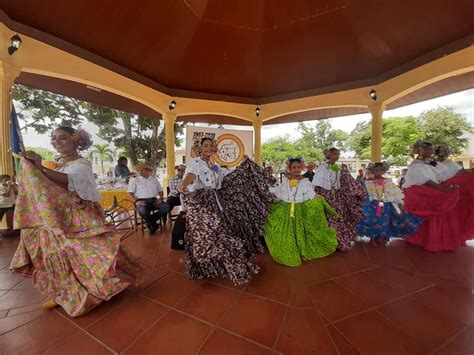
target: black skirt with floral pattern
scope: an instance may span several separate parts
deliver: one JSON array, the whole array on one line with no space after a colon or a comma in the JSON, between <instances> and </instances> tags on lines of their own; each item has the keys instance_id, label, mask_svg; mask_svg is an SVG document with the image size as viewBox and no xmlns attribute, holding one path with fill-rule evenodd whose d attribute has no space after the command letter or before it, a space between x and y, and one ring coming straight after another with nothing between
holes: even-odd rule
<instances>
[{"instance_id":1,"label":"black skirt with floral pattern","mask_svg":"<svg viewBox=\"0 0 474 355\"><path fill-rule=\"evenodd\" d=\"M204 189L197 190L191 193L183 193L183 199L186 206L186 232L185 237L186 273L191 279L214 278L229 278L235 285L247 283L254 274L258 273L259 269L254 260L256 253L261 253L264 249L262 243L264 226L269 212L269 205L272 200L263 169L249 159L245 159L239 167L225 177L220 190Z\"/></svg>"}]
</instances>

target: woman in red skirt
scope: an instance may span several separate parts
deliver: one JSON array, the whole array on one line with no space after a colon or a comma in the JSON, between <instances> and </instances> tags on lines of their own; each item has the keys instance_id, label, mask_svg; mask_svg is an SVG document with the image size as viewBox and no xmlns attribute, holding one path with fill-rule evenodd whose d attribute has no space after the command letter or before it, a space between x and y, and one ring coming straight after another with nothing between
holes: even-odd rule
<instances>
[{"instance_id":1,"label":"woman in red skirt","mask_svg":"<svg viewBox=\"0 0 474 355\"><path fill-rule=\"evenodd\" d=\"M418 156L408 168L404 185L405 201L406 209L411 213L424 219L423 223L417 233L405 238L407 242L421 246L425 249L432 252L445 251L451 251L465 245L466 240L474 238L474 209L466 209L465 202L473 204L472 197L461 196L466 188L464 184L460 187L456 178L445 180L446 176L444 174L445 168L431 158L435 149L430 142L419 141L414 144L414 153Z\"/></svg>"}]
</instances>

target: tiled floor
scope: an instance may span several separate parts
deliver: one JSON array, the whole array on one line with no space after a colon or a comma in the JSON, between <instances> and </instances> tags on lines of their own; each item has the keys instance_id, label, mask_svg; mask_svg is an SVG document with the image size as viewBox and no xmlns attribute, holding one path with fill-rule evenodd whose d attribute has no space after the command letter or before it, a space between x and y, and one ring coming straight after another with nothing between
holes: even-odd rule
<instances>
[{"instance_id":1,"label":"tiled floor","mask_svg":"<svg viewBox=\"0 0 474 355\"><path fill-rule=\"evenodd\" d=\"M45 311L40 306L44 298L31 285L30 280L11 274L7 268L19 238L0 241L0 354L103 354L114 353L137 354L358 354L474 354L474 245L449 253L429 253L398 240L393 242L386 248L373 248L361 240L352 251L335 254L325 259L309 262L298 268L289 268L276 264L267 254L257 257L262 270L247 286L235 287L225 280L189 281L184 274L184 253L170 250L169 225L163 234L154 236L136 234L124 241L132 251L149 262L154 276L139 289L127 290L83 317L71 319L60 310Z\"/></svg>"}]
</instances>

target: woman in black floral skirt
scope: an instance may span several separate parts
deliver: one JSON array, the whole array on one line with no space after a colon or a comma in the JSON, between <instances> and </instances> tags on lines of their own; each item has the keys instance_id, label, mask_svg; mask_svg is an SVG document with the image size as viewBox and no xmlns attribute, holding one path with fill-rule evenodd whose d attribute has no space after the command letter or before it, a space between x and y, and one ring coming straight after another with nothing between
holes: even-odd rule
<instances>
[{"instance_id":1,"label":"woman in black floral skirt","mask_svg":"<svg viewBox=\"0 0 474 355\"><path fill-rule=\"evenodd\" d=\"M200 279L209 277L220 278L227 277L231 279L234 284L243 284L249 281L254 274L258 273L259 269L254 260L256 253L264 251L261 242L264 226L268 213L268 206L271 199L263 170L247 157L241 165L222 179L219 173L219 166L211 164L211 158L215 151L215 143L209 138L202 138L200 150L201 157L195 159L187 165L183 183L178 186L178 191L182 191L183 200L186 210L186 232L185 237L186 273L192 279Z\"/></svg>"}]
</instances>

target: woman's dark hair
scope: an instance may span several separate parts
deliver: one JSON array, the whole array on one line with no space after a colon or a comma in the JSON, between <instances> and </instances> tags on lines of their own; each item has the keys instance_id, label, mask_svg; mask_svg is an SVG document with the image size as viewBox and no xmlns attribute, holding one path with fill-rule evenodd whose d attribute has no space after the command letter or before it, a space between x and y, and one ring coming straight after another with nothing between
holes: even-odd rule
<instances>
[{"instance_id":1,"label":"woman's dark hair","mask_svg":"<svg viewBox=\"0 0 474 355\"><path fill-rule=\"evenodd\" d=\"M67 132L71 134L72 136L76 131L77 130L73 128L68 126L61 126L59 127L58 127L54 130L62 130Z\"/></svg>"},{"instance_id":2,"label":"woman's dark hair","mask_svg":"<svg viewBox=\"0 0 474 355\"><path fill-rule=\"evenodd\" d=\"M291 165L292 164L296 162L300 164L304 163L303 162L303 159L298 157L293 157L295 158L289 158L287 161L287 166L290 167Z\"/></svg>"},{"instance_id":3,"label":"woman's dark hair","mask_svg":"<svg viewBox=\"0 0 474 355\"><path fill-rule=\"evenodd\" d=\"M126 157L122 156L120 158L119 156L118 163L120 163L124 161L128 161L128 159Z\"/></svg>"},{"instance_id":4,"label":"woman's dark hair","mask_svg":"<svg viewBox=\"0 0 474 355\"><path fill-rule=\"evenodd\" d=\"M210 141L213 145L214 144L214 140L212 138L208 137L203 137L201 140L201 145L203 145L206 140Z\"/></svg>"}]
</instances>

